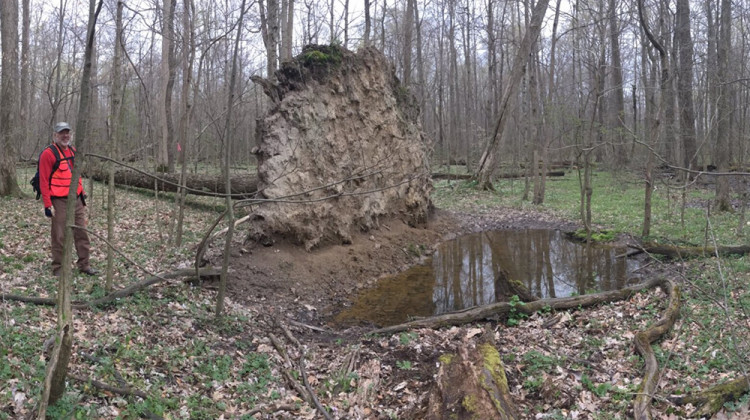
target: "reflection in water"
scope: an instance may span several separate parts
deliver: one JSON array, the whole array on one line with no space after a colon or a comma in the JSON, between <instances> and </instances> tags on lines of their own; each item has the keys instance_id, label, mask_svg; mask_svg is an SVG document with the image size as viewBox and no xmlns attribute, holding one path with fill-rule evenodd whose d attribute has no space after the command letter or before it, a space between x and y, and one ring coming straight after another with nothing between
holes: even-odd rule
<instances>
[{"instance_id":1,"label":"reflection in water","mask_svg":"<svg viewBox=\"0 0 750 420\"><path fill-rule=\"evenodd\" d=\"M527 287L532 294L541 297L562 297L599 291L619 289L625 285L628 273L638 267L638 263L624 258L614 259L615 255L622 253L623 249L600 246L590 246L568 240L562 232L554 230L514 230L485 232L465 236L443 243L425 265L416 266L396 276L381 280L375 289L365 292L351 308L339 314L336 321L345 323L368 321L380 325L391 325L405 321L412 317L428 316L495 302L507 299L508 289L506 281L517 280Z\"/></svg>"}]
</instances>

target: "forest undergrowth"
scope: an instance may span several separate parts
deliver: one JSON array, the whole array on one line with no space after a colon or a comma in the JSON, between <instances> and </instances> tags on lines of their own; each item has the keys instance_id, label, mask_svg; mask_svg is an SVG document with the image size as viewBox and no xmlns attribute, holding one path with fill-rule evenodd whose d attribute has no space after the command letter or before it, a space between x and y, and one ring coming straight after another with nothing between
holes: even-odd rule
<instances>
[{"instance_id":1,"label":"forest undergrowth","mask_svg":"<svg viewBox=\"0 0 750 420\"><path fill-rule=\"evenodd\" d=\"M73 376L142 391L147 397L122 395L80 380L70 379L65 397L49 410L50 419L139 418L149 413L160 418L323 418L313 403L288 385L293 381L306 382L331 418L420 418L441 355L492 331L505 365L513 398L524 418L631 418L633 401L642 378L643 360L633 350L633 335L658 319L666 304L663 290L646 290L625 301L569 311L548 311L438 330L422 329L390 335L371 335L364 329L335 330L321 322L320 331L288 324L280 329L269 308L274 302L256 305L242 304L228 296L224 319L214 320L215 291L210 283L201 288L173 280L96 309L75 311L75 344L69 371ZM669 396L689 393L745 375L750 365L750 256L692 258L675 262L653 255L647 265L648 274L670 278L681 287L683 302L679 319L671 331L653 345L661 371L652 408L654 418L685 418L694 407L674 405ZM177 249L167 245L172 203L167 195L156 201L152 194L119 190L117 233L119 248L139 266L157 273L190 266L195 246L217 213L213 199L201 198L186 213L185 245ZM56 320L54 308L3 300L0 304L0 419L22 418L32 412L41 392L45 363L43 343L52 333ZM49 225L37 200L0 199L0 293L53 297L56 283L48 268ZM522 200L523 180L497 182L497 193L479 192L469 182L437 181L433 199L437 208L461 216L461 220L505 220L509 213L576 221L580 214L577 175L570 171L565 177L548 181L545 205L536 207ZM713 196L712 189L693 187L686 193L683 209L682 192L662 183L655 192L653 225L649 241L686 245L735 245L747 243L748 228L740 229L739 213L712 213L708 206ZM596 172L591 210L597 228L613 231L622 240L640 233L644 185L634 175ZM103 279L75 276L73 299L89 300L103 295ZM90 230L106 233L102 186L97 184L90 204ZM148 276L139 267L117 258L115 284L123 286ZM748 418L747 394L725 406L717 418ZM106 245L94 237L93 258L104 267ZM286 330L286 361L269 336L284 336ZM297 308L281 307L275 309L289 318Z\"/></svg>"}]
</instances>

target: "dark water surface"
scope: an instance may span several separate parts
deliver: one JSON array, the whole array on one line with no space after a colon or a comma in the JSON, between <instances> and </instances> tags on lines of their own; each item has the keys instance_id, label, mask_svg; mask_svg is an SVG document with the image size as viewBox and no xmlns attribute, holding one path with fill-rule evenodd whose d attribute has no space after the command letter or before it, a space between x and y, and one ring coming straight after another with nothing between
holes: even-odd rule
<instances>
[{"instance_id":1,"label":"dark water surface","mask_svg":"<svg viewBox=\"0 0 750 420\"><path fill-rule=\"evenodd\" d=\"M424 317L505 300L508 294L507 280L519 280L535 295L542 298L566 297L571 295L618 289L625 286L630 273L640 266L638 262L614 256L624 253L626 249L603 246L590 246L568 239L564 233L556 230L527 229L483 232L464 236L441 244L432 257L425 262L397 275L381 279L376 287L363 293L350 308L344 310L336 318L336 322L345 325L368 323L384 326L402 323L413 317Z\"/></svg>"}]
</instances>

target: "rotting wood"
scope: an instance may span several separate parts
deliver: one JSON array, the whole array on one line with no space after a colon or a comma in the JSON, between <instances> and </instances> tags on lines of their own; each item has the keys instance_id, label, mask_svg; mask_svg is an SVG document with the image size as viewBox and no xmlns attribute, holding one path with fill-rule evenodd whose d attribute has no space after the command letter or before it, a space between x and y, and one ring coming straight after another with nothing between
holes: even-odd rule
<instances>
[{"instance_id":1,"label":"rotting wood","mask_svg":"<svg viewBox=\"0 0 750 420\"><path fill-rule=\"evenodd\" d=\"M194 277L196 270L192 268L188 269L181 269L166 273L153 276L131 285L125 288L117 290L101 298L90 301L76 301L72 303L72 307L78 309L99 306L113 301L117 299L128 297L155 284L172 279L182 277ZM1 294L0 300L16 301L40 305L53 306L57 303L57 299L7 294ZM214 277L219 275L221 269L211 268L200 268L199 273L200 277Z\"/></svg>"},{"instance_id":2,"label":"rotting wood","mask_svg":"<svg viewBox=\"0 0 750 420\"><path fill-rule=\"evenodd\" d=\"M656 279L613 291L609 291L593 294L560 298L550 298L537 300L529 303L511 305L509 302L499 302L487 305L479 306L426 318L419 319L400 324L377 329L370 332L377 334L388 334L418 328L437 328L456 325L508 315L512 307L516 311L530 315L537 311L547 308L562 310L584 307L627 299L639 291L652 288L661 283L661 279Z\"/></svg>"},{"instance_id":3,"label":"rotting wood","mask_svg":"<svg viewBox=\"0 0 750 420\"><path fill-rule=\"evenodd\" d=\"M630 247L652 254L662 255L673 259L677 259L687 257L709 257L717 254L721 256L734 255L744 255L750 253L750 246L734 246L702 247L697 246L689 247L683 247L668 245L650 243L641 245L630 245Z\"/></svg>"},{"instance_id":4,"label":"rotting wood","mask_svg":"<svg viewBox=\"0 0 750 420\"><path fill-rule=\"evenodd\" d=\"M433 388L430 393L426 418L432 420L449 419L453 420L485 418L489 419L510 420L518 418L517 410L512 401L503 363L491 337L494 333L491 329L475 348L469 341L461 344L455 354L445 354L440 357L440 367Z\"/></svg>"},{"instance_id":5,"label":"rotting wood","mask_svg":"<svg viewBox=\"0 0 750 420\"><path fill-rule=\"evenodd\" d=\"M685 396L680 396L669 398L672 402L679 405L691 404L697 408L688 416L692 417L711 418L722 409L725 403L736 400L746 393L750 392L750 377L743 376L728 382L720 384L699 392Z\"/></svg>"},{"instance_id":6,"label":"rotting wood","mask_svg":"<svg viewBox=\"0 0 750 420\"><path fill-rule=\"evenodd\" d=\"M670 298L668 305L661 318L648 328L635 334L634 343L637 351L645 360L645 370L644 377L634 403L634 419L639 420L651 420L650 405L658 382L659 370L657 360L651 344L671 329L679 315L680 305L680 288L668 280L661 280L658 285L663 288Z\"/></svg>"}]
</instances>

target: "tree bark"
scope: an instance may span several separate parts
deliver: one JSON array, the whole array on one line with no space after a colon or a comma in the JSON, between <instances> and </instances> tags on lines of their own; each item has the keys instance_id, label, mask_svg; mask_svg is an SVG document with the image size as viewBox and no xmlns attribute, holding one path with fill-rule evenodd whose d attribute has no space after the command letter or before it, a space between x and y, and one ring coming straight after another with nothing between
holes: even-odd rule
<instances>
[{"instance_id":1,"label":"tree bark","mask_svg":"<svg viewBox=\"0 0 750 420\"><path fill-rule=\"evenodd\" d=\"M683 146L683 167L693 170L697 170L697 154L695 120L693 97L693 58L694 48L691 34L690 19L690 0L676 0L676 14L675 37L679 46L678 87L678 100L680 107L680 130Z\"/></svg>"},{"instance_id":2,"label":"tree bark","mask_svg":"<svg viewBox=\"0 0 750 420\"><path fill-rule=\"evenodd\" d=\"M16 176L16 152L13 142L19 133L18 90L18 1L10 0L0 0L0 31L2 39L2 67L0 77L0 117L1 137L0 144L3 148L0 159L0 196L8 196L23 197Z\"/></svg>"}]
</instances>

